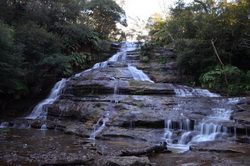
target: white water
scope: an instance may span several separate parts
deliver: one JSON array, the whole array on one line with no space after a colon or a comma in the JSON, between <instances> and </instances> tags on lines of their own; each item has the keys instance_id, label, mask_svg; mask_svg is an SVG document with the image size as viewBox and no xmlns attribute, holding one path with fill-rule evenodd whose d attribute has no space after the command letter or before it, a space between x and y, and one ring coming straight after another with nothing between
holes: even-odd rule
<instances>
[{"instance_id":1,"label":"white water","mask_svg":"<svg viewBox=\"0 0 250 166\"><path fill-rule=\"evenodd\" d=\"M191 142L190 143L198 142L211 141L218 139L224 138L222 137L226 135L227 135L227 128L221 125L215 124L216 123L211 123L199 122L197 126L195 126L195 130L200 132L201 133L192 138Z\"/></svg>"},{"instance_id":2,"label":"white water","mask_svg":"<svg viewBox=\"0 0 250 166\"><path fill-rule=\"evenodd\" d=\"M129 65L128 64L128 68L132 75L134 80L144 81L148 81L153 83L153 82L142 70L138 70L136 67Z\"/></svg>"},{"instance_id":3,"label":"white water","mask_svg":"<svg viewBox=\"0 0 250 166\"><path fill-rule=\"evenodd\" d=\"M44 119L44 121L47 117L47 110L46 106L47 104L51 104L58 98L61 93L63 88L64 88L66 81L66 79L61 79L63 80L58 81L52 89L48 98L42 101L36 106L34 108L31 113L31 114L24 118L29 119Z\"/></svg>"},{"instance_id":4,"label":"white water","mask_svg":"<svg viewBox=\"0 0 250 166\"><path fill-rule=\"evenodd\" d=\"M97 134L101 133L105 128L106 127L106 123L109 122L110 117L110 113L111 107L113 107L111 103L110 105L104 113L104 115L98 119L97 123L93 125L93 131L90 135L89 139L95 140ZM118 85L119 81L115 84L114 89L114 100L113 98L114 104L117 104L119 102L117 97L118 91ZM101 123L102 121L102 125Z\"/></svg>"},{"instance_id":5,"label":"white water","mask_svg":"<svg viewBox=\"0 0 250 166\"><path fill-rule=\"evenodd\" d=\"M182 137L178 140L178 144L184 144L184 145L188 143L188 141L187 143L189 135L193 132L189 131L188 132L184 132L181 136Z\"/></svg>"},{"instance_id":6,"label":"white water","mask_svg":"<svg viewBox=\"0 0 250 166\"><path fill-rule=\"evenodd\" d=\"M172 144L172 136L173 134L171 130L172 128L172 124L171 120L165 120L165 125L164 134L164 138L165 138L167 143L170 144Z\"/></svg>"},{"instance_id":7,"label":"white water","mask_svg":"<svg viewBox=\"0 0 250 166\"><path fill-rule=\"evenodd\" d=\"M172 123L171 120L168 120L169 124L167 125L169 126L164 129L164 138L167 143L168 143L168 147L171 149L179 149L179 152L185 152L183 151L189 150L189 146L200 142L210 141L222 139L228 135L228 131L227 128L221 125L216 124L212 123L199 122L195 125L193 130L192 131L184 130L180 128L179 131L183 131L181 135L173 137L174 133L174 130L178 130L174 128ZM191 124L188 128L192 128ZM175 139L177 143L173 143Z\"/></svg>"},{"instance_id":8,"label":"white water","mask_svg":"<svg viewBox=\"0 0 250 166\"><path fill-rule=\"evenodd\" d=\"M180 86L185 89L179 89L180 87L179 85L175 91L177 96L187 98L187 102L183 101L178 103L172 110L171 116L165 121L164 138L168 144L169 149L174 150L178 149L179 152L183 152L189 150L190 145L193 145L202 142L208 141L221 140L225 139L229 136L229 132L227 127L223 126L223 124L235 122L229 119L233 112L231 106L235 104L240 101L240 98L224 99L220 97L220 95L209 92L208 90L194 89L184 86ZM190 123L192 122L188 119L185 119L185 112L187 108L191 113L193 109L197 109L197 111L202 112L203 107L201 107L199 102L203 101L209 105L208 109L203 111L210 114L206 116L201 120ZM204 97L204 99L200 101L200 99L195 102L195 98L200 98ZM189 99L191 97L195 97L194 99ZM178 120L179 117L183 120ZM174 121L170 119L177 119ZM190 100L193 101L189 103ZM233 135L236 137L236 134ZM236 133L236 129L234 132Z\"/></svg>"},{"instance_id":9,"label":"white water","mask_svg":"<svg viewBox=\"0 0 250 166\"><path fill-rule=\"evenodd\" d=\"M10 123L9 125L9 122L3 122L0 124L0 128L5 128L9 127Z\"/></svg>"},{"instance_id":10,"label":"white water","mask_svg":"<svg viewBox=\"0 0 250 166\"><path fill-rule=\"evenodd\" d=\"M49 97L42 101L37 105L35 106L30 115L27 116L26 119L44 119L44 121L47 117L47 110L46 105L54 103L61 93L64 87L67 80L65 79L61 79L63 80L58 81L55 85L51 91ZM115 62L119 62L126 63L127 52L129 51L133 51L136 49L138 49L138 45L132 42L123 42L120 51L114 55L106 61L95 64L93 67L75 75L74 77L78 77L82 75L84 73L99 68L103 68L108 66L108 62L114 61ZM132 77L133 75L134 80L147 81L153 82L147 75L140 70L139 70L135 67L128 64L128 69L131 73Z\"/></svg>"},{"instance_id":11,"label":"white water","mask_svg":"<svg viewBox=\"0 0 250 166\"><path fill-rule=\"evenodd\" d=\"M229 121L230 119L231 113L232 115L233 110L224 108L213 108L212 111L212 113L209 117L212 119L217 119L222 121L223 120Z\"/></svg>"},{"instance_id":12,"label":"white water","mask_svg":"<svg viewBox=\"0 0 250 166\"><path fill-rule=\"evenodd\" d=\"M95 64L92 69L90 69L83 72L89 71L93 69L108 67L108 63L111 62L118 62L129 65L128 66L127 69L131 74L134 80L142 81L146 81L153 82L142 70L138 70L135 66L132 66L132 64L128 63L127 60L128 51L133 51L139 48L138 45L132 42L123 42L121 46L121 48L119 52L115 54L110 58L106 61ZM110 112L109 108L104 115L103 117L100 117L96 124L95 123L93 127L93 131L91 134L89 139L95 139L95 137L105 129L106 125L106 124L109 120L110 116L109 117ZM117 94L118 94L119 88L118 90L119 85L119 81L118 79L114 86L114 104L116 104L119 102ZM77 75L78 76L82 75L81 74L81 73Z\"/></svg>"},{"instance_id":13,"label":"white water","mask_svg":"<svg viewBox=\"0 0 250 166\"><path fill-rule=\"evenodd\" d=\"M174 90L174 91L178 97L222 97L219 94L213 93L207 90L208 89L203 89L195 88L195 89L185 86L181 85L175 86L176 85L171 85L171 86Z\"/></svg>"},{"instance_id":14,"label":"white water","mask_svg":"<svg viewBox=\"0 0 250 166\"><path fill-rule=\"evenodd\" d=\"M93 131L90 136L89 139L93 139L94 140L97 134L98 134L103 131L106 126L106 124L109 120L109 118L107 117L105 118L101 117L93 127ZM99 128L98 126L101 124L99 123L102 122L102 124Z\"/></svg>"},{"instance_id":15,"label":"white water","mask_svg":"<svg viewBox=\"0 0 250 166\"><path fill-rule=\"evenodd\" d=\"M48 125L44 124L42 125L40 130L47 130L47 126Z\"/></svg>"},{"instance_id":16,"label":"white water","mask_svg":"<svg viewBox=\"0 0 250 166\"><path fill-rule=\"evenodd\" d=\"M93 69L102 68L108 67L108 63L111 62L118 62L129 65L128 66L127 69L130 73L132 76L134 80L142 81L146 81L153 82L143 71L138 69L127 61L128 52L131 51L133 51L139 48L139 47L136 43L132 42L122 42L121 48L120 51L115 54L106 61L95 64L92 68L84 71L80 73L75 75L77 77L81 76L84 73L93 70Z\"/></svg>"}]
</instances>

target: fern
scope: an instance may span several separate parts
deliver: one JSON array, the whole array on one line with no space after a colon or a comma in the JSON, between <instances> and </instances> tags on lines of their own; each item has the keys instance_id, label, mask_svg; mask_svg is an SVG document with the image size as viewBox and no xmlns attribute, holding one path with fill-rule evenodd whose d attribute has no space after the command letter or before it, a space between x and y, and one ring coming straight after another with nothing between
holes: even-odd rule
<instances>
[{"instance_id":1,"label":"fern","mask_svg":"<svg viewBox=\"0 0 250 166\"><path fill-rule=\"evenodd\" d=\"M203 87L212 88L219 91L223 91L228 92L228 93L233 95L237 94L242 93L242 89L241 83L244 77L244 76L243 72L236 67L235 66L227 65L225 68L228 81L229 84L227 85L224 80L224 72L220 66L217 66L215 67L211 70L205 73L200 76L200 81ZM246 83L246 88L248 87Z\"/></svg>"},{"instance_id":2,"label":"fern","mask_svg":"<svg viewBox=\"0 0 250 166\"><path fill-rule=\"evenodd\" d=\"M84 69L87 63L93 60L93 58L91 54L85 53L81 53L73 52L72 54L71 52L70 59L71 63L73 67L75 67L79 69Z\"/></svg>"}]
</instances>

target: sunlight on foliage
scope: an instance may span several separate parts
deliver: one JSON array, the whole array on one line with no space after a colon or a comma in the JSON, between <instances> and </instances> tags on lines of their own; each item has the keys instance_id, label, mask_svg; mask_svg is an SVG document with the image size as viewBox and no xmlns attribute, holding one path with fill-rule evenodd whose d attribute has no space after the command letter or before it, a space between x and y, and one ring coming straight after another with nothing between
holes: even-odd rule
<instances>
[{"instance_id":1,"label":"sunlight on foliage","mask_svg":"<svg viewBox=\"0 0 250 166\"><path fill-rule=\"evenodd\" d=\"M153 17L149 20L148 25L150 29L150 33L151 41L160 46L167 47L172 43L175 51L178 65L182 73L188 75L189 79L194 80L196 85L206 85L206 87L214 88L218 90L229 92L232 94L241 93L241 89L245 90L249 89L245 82L247 78L246 74L250 67L249 63L250 61L250 23L249 19L250 13L250 1L245 0L231 1L200 0L196 0L186 5L183 0L177 0L174 6L170 10L170 14L167 18ZM226 66L232 66L227 68L227 72L229 85L225 85L219 75L224 71L216 67L222 62ZM239 81L229 80L232 78L231 74L239 76ZM210 41L215 41L213 46ZM217 88L221 85L222 88ZM220 58L221 62L219 61L218 57Z\"/></svg>"}]
</instances>

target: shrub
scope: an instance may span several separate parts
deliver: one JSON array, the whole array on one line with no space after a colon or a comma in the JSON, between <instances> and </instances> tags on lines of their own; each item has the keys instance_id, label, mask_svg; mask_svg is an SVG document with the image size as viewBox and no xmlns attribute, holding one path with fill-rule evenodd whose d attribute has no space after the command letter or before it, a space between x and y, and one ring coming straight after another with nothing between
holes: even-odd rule
<instances>
[{"instance_id":1,"label":"shrub","mask_svg":"<svg viewBox=\"0 0 250 166\"><path fill-rule=\"evenodd\" d=\"M225 67L226 77L226 79L225 76L224 70L219 66L214 67L213 69L205 73L200 76L200 81L203 87L208 88L212 88L218 91L221 91L226 92L232 95L234 95L242 93L243 89L242 88L241 83L244 78L244 73L239 69L237 67L228 65L228 66ZM224 80L227 79L227 83L226 80Z\"/></svg>"}]
</instances>

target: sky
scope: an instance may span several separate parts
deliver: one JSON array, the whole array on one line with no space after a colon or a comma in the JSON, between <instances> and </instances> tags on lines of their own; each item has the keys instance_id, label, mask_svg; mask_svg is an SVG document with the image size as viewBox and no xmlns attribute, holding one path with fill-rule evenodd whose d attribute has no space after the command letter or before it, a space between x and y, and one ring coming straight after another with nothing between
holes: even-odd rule
<instances>
[{"instance_id":1,"label":"sky","mask_svg":"<svg viewBox=\"0 0 250 166\"><path fill-rule=\"evenodd\" d=\"M176 0L125 0L125 4L124 7L127 17L138 17L143 20L147 21L150 16L155 13L160 13L167 12L168 8L172 6ZM191 2L191 0L185 0L186 3Z\"/></svg>"},{"instance_id":2,"label":"sky","mask_svg":"<svg viewBox=\"0 0 250 166\"><path fill-rule=\"evenodd\" d=\"M167 15L168 12L170 7L174 5L174 2L176 2L176 0L125 0L125 4L122 6L126 13L128 26L127 28L121 28L123 29L127 32L128 32L132 29L136 29L144 34L147 34L147 32L144 27L149 17L156 13L164 15ZM184 0L186 3L193 1L191 0ZM135 25L136 24L141 24L141 26Z\"/></svg>"}]
</instances>

